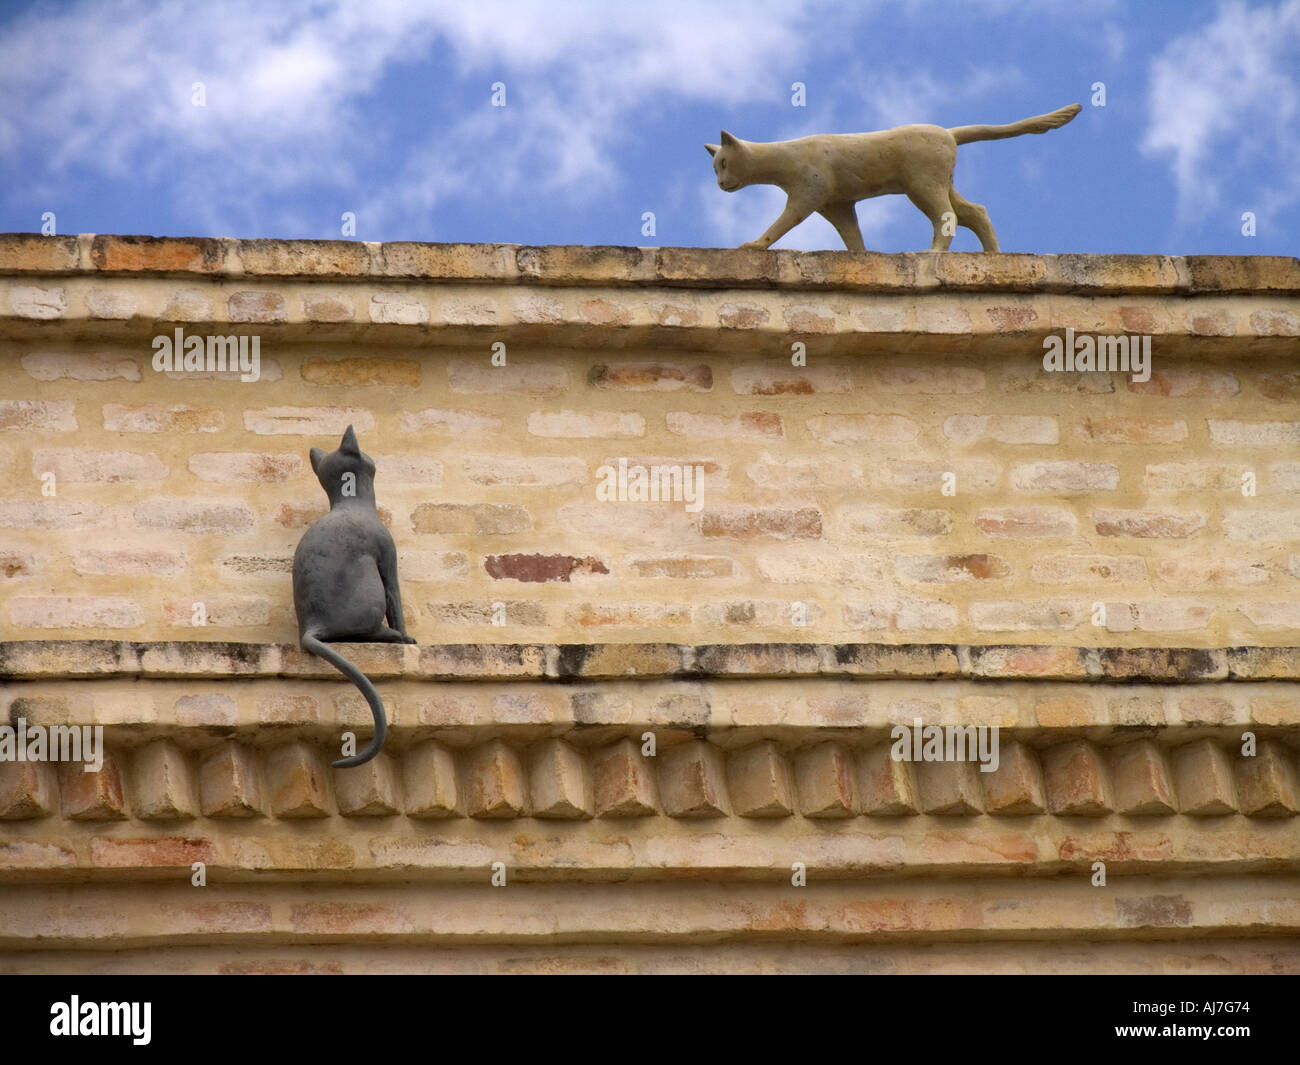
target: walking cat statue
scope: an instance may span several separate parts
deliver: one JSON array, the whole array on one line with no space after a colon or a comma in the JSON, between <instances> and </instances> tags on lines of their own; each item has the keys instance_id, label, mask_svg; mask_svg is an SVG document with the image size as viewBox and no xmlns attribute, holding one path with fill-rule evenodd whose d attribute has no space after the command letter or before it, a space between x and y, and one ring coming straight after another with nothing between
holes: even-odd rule
<instances>
[{"instance_id":1,"label":"walking cat statue","mask_svg":"<svg viewBox=\"0 0 1300 1065\"><path fill-rule=\"evenodd\" d=\"M370 680L344 656L326 644L330 642L417 642L405 630L398 584L396 550L391 535L378 516L374 491L375 462L359 449L354 429L349 425L338 449L328 454L314 447L310 450L310 463L330 501L330 511L307 528L295 551L292 569L294 600L302 649L329 661L355 684L371 707L375 729L371 743L361 753L332 762L337 769L358 766L372 759L384 745L387 727L384 705Z\"/></svg>"},{"instance_id":2,"label":"walking cat statue","mask_svg":"<svg viewBox=\"0 0 1300 1065\"><path fill-rule=\"evenodd\" d=\"M948 129L933 125L908 125L877 132L817 135L794 140L764 143L740 140L723 130L720 145L705 145L712 157L718 186L728 193L752 184L776 184L789 196L782 215L756 240L740 245L744 248L766 249L815 211L831 222L850 251L865 251L855 211L856 201L888 194L905 194L927 217L933 226L932 251L948 250L956 225L973 230L986 253L999 251L997 239L984 207L961 198L952 185L958 144L1043 133L1067 124L1081 109L1078 103L1008 125L975 125Z\"/></svg>"}]
</instances>

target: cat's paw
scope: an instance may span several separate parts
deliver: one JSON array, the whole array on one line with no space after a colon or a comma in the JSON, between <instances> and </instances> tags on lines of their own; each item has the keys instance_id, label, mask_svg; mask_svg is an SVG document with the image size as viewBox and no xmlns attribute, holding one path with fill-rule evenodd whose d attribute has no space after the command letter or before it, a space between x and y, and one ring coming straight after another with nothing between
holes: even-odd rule
<instances>
[{"instance_id":1,"label":"cat's paw","mask_svg":"<svg viewBox=\"0 0 1300 1065\"><path fill-rule=\"evenodd\" d=\"M760 241L749 241L739 245L739 250L766 250L766 246Z\"/></svg>"},{"instance_id":2,"label":"cat's paw","mask_svg":"<svg viewBox=\"0 0 1300 1065\"><path fill-rule=\"evenodd\" d=\"M418 643L417 639L407 634L403 634L401 641L402 643L414 645Z\"/></svg>"}]
</instances>

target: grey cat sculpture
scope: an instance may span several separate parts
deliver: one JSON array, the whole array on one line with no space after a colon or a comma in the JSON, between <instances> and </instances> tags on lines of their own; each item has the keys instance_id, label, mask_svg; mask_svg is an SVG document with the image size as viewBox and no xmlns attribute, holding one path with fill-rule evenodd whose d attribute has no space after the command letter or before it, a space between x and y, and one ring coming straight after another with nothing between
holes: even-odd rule
<instances>
[{"instance_id":1,"label":"grey cat sculpture","mask_svg":"<svg viewBox=\"0 0 1300 1065\"><path fill-rule=\"evenodd\" d=\"M865 251L855 209L857 201L889 194L905 194L930 220L933 230L931 251L948 251L956 225L967 228L976 234L985 252L1000 251L996 235L983 206L964 200L952 185L958 145L1046 132L1064 126L1081 111L1077 102L1052 112L1005 125L973 125L948 129L933 125L908 125L877 132L817 135L782 142L749 142L722 131L720 145L708 144L718 186L729 193L753 184L775 184L789 196L783 214L758 238L739 247L764 250L815 212L832 223L849 251Z\"/></svg>"},{"instance_id":2,"label":"grey cat sculpture","mask_svg":"<svg viewBox=\"0 0 1300 1065\"><path fill-rule=\"evenodd\" d=\"M307 529L295 550L292 570L294 599L301 648L328 661L355 684L370 705L376 731L366 750L331 763L338 769L362 765L378 754L386 739L387 723L383 704L372 682L351 662L327 644L331 642L384 642L417 643L405 630L398 583L395 542L377 514L374 489L375 463L360 450L353 427L349 425L337 450L327 454L319 448L311 448L309 455L313 470L329 498L330 510Z\"/></svg>"}]
</instances>

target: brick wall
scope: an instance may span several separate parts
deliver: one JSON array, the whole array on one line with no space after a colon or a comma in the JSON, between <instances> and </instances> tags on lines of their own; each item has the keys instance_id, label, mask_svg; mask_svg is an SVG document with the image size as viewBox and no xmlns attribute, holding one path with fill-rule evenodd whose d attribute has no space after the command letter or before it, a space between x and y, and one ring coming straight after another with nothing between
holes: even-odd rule
<instances>
[{"instance_id":1,"label":"brick wall","mask_svg":"<svg viewBox=\"0 0 1300 1065\"><path fill-rule=\"evenodd\" d=\"M1282 259L868 254L6 236L0 244L0 711L36 724L103 724L110 754L101 775L0 763L0 969L615 971L724 967L739 970L1298 971L1300 672L1300 262ZM378 464L377 497L396 544L412 647L351 649L382 690L393 725L385 755L361 770L329 770L342 730L366 731L366 705L329 667L297 651L288 562L301 532L325 507L305 452L333 448L349 422ZM917 720L1001 728L999 770L891 762L889 728ZM1152 337L1151 379L1120 373L1043 373L1043 339L1065 330ZM259 338L260 378L154 371L152 341L176 330ZM600 501L600 470L621 460L703 467L703 504ZM190 886L191 862L208 866L209 886ZM512 886L490 886L499 860Z\"/></svg>"},{"instance_id":2,"label":"brick wall","mask_svg":"<svg viewBox=\"0 0 1300 1065\"><path fill-rule=\"evenodd\" d=\"M1300 620L1300 386L1293 262L1211 259L1216 271L1152 257L1074 264L1020 255L975 285L867 278L846 292L833 271L849 256L787 256L831 275L782 287L735 274L742 255L681 251L677 276L636 250L444 248L443 273L497 264L483 279L374 278L375 260L392 269L427 249L403 247L66 240L62 274L6 277L5 387L0 406L0 527L6 529L2 612L15 629L61 639L93 632L133 639L179 638L204 602L208 638L277 642L294 638L288 564L296 540L325 503L305 456L309 446L332 447L349 422L379 464L377 492L396 542L412 631L423 641L497 639L492 603L513 639L589 633L593 639L1027 642L1212 646L1287 643ZM260 335L261 380L155 372L151 339L188 330ZM1065 329L1154 335L1151 379L1120 373L1044 373L1042 337ZM702 466L702 510L675 503L598 502L601 465ZM6 260L11 272L36 254L11 239ZM1245 263L1262 273L1252 291L1234 291ZM808 366L791 366L793 344L806 348ZM505 344L505 367L490 364L496 342Z\"/></svg>"}]
</instances>

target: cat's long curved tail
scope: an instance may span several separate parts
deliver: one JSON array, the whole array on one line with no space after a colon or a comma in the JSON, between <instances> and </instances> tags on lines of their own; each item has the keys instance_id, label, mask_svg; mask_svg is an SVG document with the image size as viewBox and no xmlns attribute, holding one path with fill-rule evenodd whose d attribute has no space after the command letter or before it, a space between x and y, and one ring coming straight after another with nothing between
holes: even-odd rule
<instances>
[{"instance_id":1,"label":"cat's long curved tail","mask_svg":"<svg viewBox=\"0 0 1300 1065\"><path fill-rule=\"evenodd\" d=\"M303 649L326 660L353 682L365 698L371 709L375 728L374 737L364 750L352 756L331 762L334 768L348 768L362 765L377 755L385 742L387 727L385 710L379 695L373 684L364 673L337 651L311 634L303 634L299 642Z\"/></svg>"},{"instance_id":2,"label":"cat's long curved tail","mask_svg":"<svg viewBox=\"0 0 1300 1065\"><path fill-rule=\"evenodd\" d=\"M1039 134L1061 127L1073 119L1081 111L1081 104L1075 103L1046 114L1025 119L1015 123L1003 125L977 125L958 127L949 130L958 145L978 141L1002 139L1028 134Z\"/></svg>"}]
</instances>

